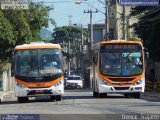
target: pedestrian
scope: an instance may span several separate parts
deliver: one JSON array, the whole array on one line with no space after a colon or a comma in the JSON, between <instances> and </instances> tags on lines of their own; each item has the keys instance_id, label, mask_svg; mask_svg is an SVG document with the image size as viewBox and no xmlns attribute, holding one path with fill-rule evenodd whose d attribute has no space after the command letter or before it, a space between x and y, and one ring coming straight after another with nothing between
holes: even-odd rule
<instances>
[{"instance_id":1,"label":"pedestrian","mask_svg":"<svg viewBox=\"0 0 160 120\"><path fill-rule=\"evenodd\" d=\"M153 69L151 69L149 75L149 80L151 81L151 85L153 91L154 90L154 86L155 78L155 70Z\"/></svg>"}]
</instances>

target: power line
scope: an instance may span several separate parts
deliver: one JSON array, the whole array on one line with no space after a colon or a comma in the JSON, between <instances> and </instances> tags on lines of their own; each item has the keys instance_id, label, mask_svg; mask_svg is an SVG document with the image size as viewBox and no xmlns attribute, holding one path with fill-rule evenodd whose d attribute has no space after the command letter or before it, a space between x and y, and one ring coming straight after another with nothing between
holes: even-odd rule
<instances>
[{"instance_id":1,"label":"power line","mask_svg":"<svg viewBox=\"0 0 160 120\"><path fill-rule=\"evenodd\" d=\"M72 2L73 4L73 1L62 1L52 2L54 1L47 2L39 1L39 3L61 3ZM33 2L35 0L30 0L28 1ZM38 1L37 0L37 2L38 2Z\"/></svg>"},{"instance_id":2,"label":"power line","mask_svg":"<svg viewBox=\"0 0 160 120\"><path fill-rule=\"evenodd\" d=\"M95 13L93 19L94 22L97 14L98 13ZM98 5L97 9L99 9L99 4L101 3L98 3Z\"/></svg>"},{"instance_id":3,"label":"power line","mask_svg":"<svg viewBox=\"0 0 160 120\"><path fill-rule=\"evenodd\" d=\"M103 21L104 23L105 19L102 19L95 22L96 23Z\"/></svg>"},{"instance_id":4,"label":"power line","mask_svg":"<svg viewBox=\"0 0 160 120\"><path fill-rule=\"evenodd\" d=\"M80 18L79 22L80 24L84 16L84 12L81 18Z\"/></svg>"},{"instance_id":5,"label":"power line","mask_svg":"<svg viewBox=\"0 0 160 120\"><path fill-rule=\"evenodd\" d=\"M89 11L84 11L84 13L89 13L90 15L90 32L91 30L90 35L90 46L92 46L93 42L93 28L92 19L92 15L93 13L97 13L99 11L95 10L97 11L87 10Z\"/></svg>"},{"instance_id":6,"label":"power line","mask_svg":"<svg viewBox=\"0 0 160 120\"><path fill-rule=\"evenodd\" d=\"M85 4L86 4L91 7L98 11L99 12L103 14L105 14L105 13L95 7L90 4L86 2L81 2Z\"/></svg>"}]
</instances>

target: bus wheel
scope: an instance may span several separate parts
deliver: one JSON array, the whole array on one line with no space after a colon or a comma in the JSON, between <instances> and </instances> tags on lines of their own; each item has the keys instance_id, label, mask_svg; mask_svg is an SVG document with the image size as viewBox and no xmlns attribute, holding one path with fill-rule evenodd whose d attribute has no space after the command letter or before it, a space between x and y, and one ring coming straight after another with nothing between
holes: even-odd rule
<instances>
[{"instance_id":1,"label":"bus wheel","mask_svg":"<svg viewBox=\"0 0 160 120\"><path fill-rule=\"evenodd\" d=\"M50 96L50 100L53 101L55 101L56 97L54 96Z\"/></svg>"},{"instance_id":2,"label":"bus wheel","mask_svg":"<svg viewBox=\"0 0 160 120\"><path fill-rule=\"evenodd\" d=\"M129 99L130 95L129 93L125 93L124 95L127 99L128 97Z\"/></svg>"},{"instance_id":3,"label":"bus wheel","mask_svg":"<svg viewBox=\"0 0 160 120\"><path fill-rule=\"evenodd\" d=\"M56 101L61 101L61 95L57 95L56 97Z\"/></svg>"},{"instance_id":4,"label":"bus wheel","mask_svg":"<svg viewBox=\"0 0 160 120\"><path fill-rule=\"evenodd\" d=\"M107 97L107 93L99 93L99 97L102 98L103 98Z\"/></svg>"},{"instance_id":5,"label":"bus wheel","mask_svg":"<svg viewBox=\"0 0 160 120\"><path fill-rule=\"evenodd\" d=\"M97 98L98 97L98 93L94 91L93 92L93 97Z\"/></svg>"},{"instance_id":6,"label":"bus wheel","mask_svg":"<svg viewBox=\"0 0 160 120\"><path fill-rule=\"evenodd\" d=\"M141 93L134 93L134 97L140 99L141 97Z\"/></svg>"},{"instance_id":7,"label":"bus wheel","mask_svg":"<svg viewBox=\"0 0 160 120\"><path fill-rule=\"evenodd\" d=\"M23 103L28 102L29 98L28 100L28 97L17 97L19 103Z\"/></svg>"}]
</instances>

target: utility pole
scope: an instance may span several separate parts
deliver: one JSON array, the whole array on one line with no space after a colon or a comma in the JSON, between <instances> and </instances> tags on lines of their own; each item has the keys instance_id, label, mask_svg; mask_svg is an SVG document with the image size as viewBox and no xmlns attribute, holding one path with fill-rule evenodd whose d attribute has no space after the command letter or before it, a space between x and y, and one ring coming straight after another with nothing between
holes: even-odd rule
<instances>
[{"instance_id":1,"label":"utility pole","mask_svg":"<svg viewBox=\"0 0 160 120\"><path fill-rule=\"evenodd\" d=\"M109 39L110 32L109 29L109 7L108 7L110 4L110 0L105 0L106 5L105 6L106 11L105 15L106 17L105 21L105 25L106 29L105 27L105 33L106 35L105 36L108 41Z\"/></svg>"},{"instance_id":2,"label":"utility pole","mask_svg":"<svg viewBox=\"0 0 160 120\"><path fill-rule=\"evenodd\" d=\"M95 10L97 11L87 10L89 11L84 11L84 13L90 13L90 48L92 46L93 42L93 30L92 17L92 13L97 13L99 11Z\"/></svg>"},{"instance_id":3,"label":"utility pole","mask_svg":"<svg viewBox=\"0 0 160 120\"><path fill-rule=\"evenodd\" d=\"M67 16L69 17L69 26L73 25L72 24L72 19L71 21L72 15Z\"/></svg>"},{"instance_id":4,"label":"utility pole","mask_svg":"<svg viewBox=\"0 0 160 120\"><path fill-rule=\"evenodd\" d=\"M71 66L70 61L71 63L71 54L70 56L71 53L70 48L71 46L70 39L68 39L68 53L69 57L68 64L68 77L70 74L70 70ZM71 26L72 22L71 20L72 16L71 15L67 16L69 17L69 26Z\"/></svg>"},{"instance_id":5,"label":"utility pole","mask_svg":"<svg viewBox=\"0 0 160 120\"><path fill-rule=\"evenodd\" d=\"M130 34L129 29L129 16L126 16L126 33L125 38L127 41L129 37L130 38L129 32Z\"/></svg>"},{"instance_id":6,"label":"utility pole","mask_svg":"<svg viewBox=\"0 0 160 120\"><path fill-rule=\"evenodd\" d=\"M125 20L126 22L125 12L125 6L123 6L122 9L122 23L123 21L122 26L122 35L123 37L121 38L125 40L126 38L126 33L125 35L126 30L126 26L125 28L126 24Z\"/></svg>"},{"instance_id":7,"label":"utility pole","mask_svg":"<svg viewBox=\"0 0 160 120\"><path fill-rule=\"evenodd\" d=\"M89 51L89 58L90 62L89 60L90 68L90 72L91 70L92 56L91 48L93 44L93 30L92 17L92 13L96 13L99 11L95 10L97 11L87 10L89 11L84 11L84 13L90 13L90 38ZM90 80L88 81L88 85L90 85L86 87L90 88L92 87L91 77L90 75Z\"/></svg>"},{"instance_id":8,"label":"utility pole","mask_svg":"<svg viewBox=\"0 0 160 120\"><path fill-rule=\"evenodd\" d=\"M84 59L83 46L83 25L81 23L81 43L79 44L81 44L80 48L80 52L81 54L79 55L83 57L80 57L80 63L81 73L81 77L84 78L84 73L83 75L84 71L84 67L83 69L84 65Z\"/></svg>"}]
</instances>

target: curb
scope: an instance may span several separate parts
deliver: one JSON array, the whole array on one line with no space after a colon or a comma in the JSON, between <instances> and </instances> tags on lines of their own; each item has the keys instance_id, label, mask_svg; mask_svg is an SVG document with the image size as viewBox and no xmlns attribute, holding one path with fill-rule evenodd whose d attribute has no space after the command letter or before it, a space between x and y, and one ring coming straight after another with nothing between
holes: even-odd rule
<instances>
[{"instance_id":1,"label":"curb","mask_svg":"<svg viewBox=\"0 0 160 120\"><path fill-rule=\"evenodd\" d=\"M4 101L5 97L11 93L13 93L13 91L9 91L7 92L3 92L1 96L0 97L0 103L2 103Z\"/></svg>"},{"instance_id":2,"label":"curb","mask_svg":"<svg viewBox=\"0 0 160 120\"><path fill-rule=\"evenodd\" d=\"M154 93L150 92L152 93L148 92L146 93L144 93L143 96L146 96L156 98L160 98L160 93ZM152 96L152 94L153 94L153 95Z\"/></svg>"},{"instance_id":3,"label":"curb","mask_svg":"<svg viewBox=\"0 0 160 120\"><path fill-rule=\"evenodd\" d=\"M2 103L4 99L4 97L9 93L5 92L1 94L3 95L0 96L0 103Z\"/></svg>"}]
</instances>

